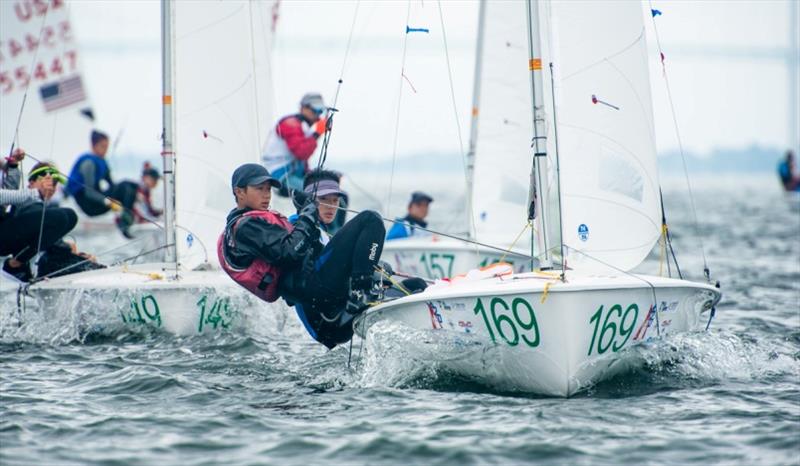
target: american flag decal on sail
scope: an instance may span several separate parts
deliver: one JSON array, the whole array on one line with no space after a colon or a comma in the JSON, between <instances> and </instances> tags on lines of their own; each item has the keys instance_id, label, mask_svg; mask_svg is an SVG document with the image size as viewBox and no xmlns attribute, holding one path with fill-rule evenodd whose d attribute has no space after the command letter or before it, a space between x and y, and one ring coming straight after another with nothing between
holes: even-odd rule
<instances>
[{"instance_id":1,"label":"american flag decal on sail","mask_svg":"<svg viewBox=\"0 0 800 466\"><path fill-rule=\"evenodd\" d=\"M40 88L40 94L46 111L51 112L87 99L86 98L80 74L57 82L45 85Z\"/></svg>"}]
</instances>

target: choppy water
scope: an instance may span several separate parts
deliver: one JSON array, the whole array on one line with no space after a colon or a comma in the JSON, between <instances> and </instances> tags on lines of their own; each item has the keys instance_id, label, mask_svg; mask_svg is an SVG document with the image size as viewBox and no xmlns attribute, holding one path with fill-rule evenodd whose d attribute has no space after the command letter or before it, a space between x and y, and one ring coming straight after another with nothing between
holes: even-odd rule
<instances>
[{"instance_id":1,"label":"choppy water","mask_svg":"<svg viewBox=\"0 0 800 466\"><path fill-rule=\"evenodd\" d=\"M712 272L723 284L724 298L710 332L687 335L637 348L633 357L643 360L642 368L618 377L572 399L553 399L497 392L439 371L436 365L409 361L390 347L375 352L347 369L348 348L328 352L308 338L290 313L260 317L247 332L208 337L178 338L164 334L115 332L79 335L60 322L18 327L4 316L0 324L0 464L309 464L322 461L337 464L500 464L525 463L564 464L800 464L800 202L786 200L771 180L733 180L695 185L701 227ZM703 264L690 223L688 199L675 187L667 187L668 212L682 268L697 277ZM7 300L2 313L10 313Z\"/></svg>"}]
</instances>

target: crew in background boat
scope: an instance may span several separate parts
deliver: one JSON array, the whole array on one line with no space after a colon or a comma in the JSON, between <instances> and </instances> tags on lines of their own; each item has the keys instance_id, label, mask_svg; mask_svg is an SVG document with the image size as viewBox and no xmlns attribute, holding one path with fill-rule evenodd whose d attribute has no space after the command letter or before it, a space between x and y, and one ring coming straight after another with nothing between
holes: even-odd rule
<instances>
[{"instance_id":1,"label":"crew in background boat","mask_svg":"<svg viewBox=\"0 0 800 466\"><path fill-rule=\"evenodd\" d=\"M429 206L433 199L432 197L422 192L413 192L408 207L408 212L406 216L402 218L397 218L396 221L390 229L385 240L390 240L404 238L412 236L422 236L430 234L426 231L414 227L428 228L425 220L429 211Z\"/></svg>"},{"instance_id":2,"label":"crew in background boat","mask_svg":"<svg viewBox=\"0 0 800 466\"><path fill-rule=\"evenodd\" d=\"M116 220L118 228L127 237L131 237L128 230L135 220L132 211L139 185L130 181L125 181L115 184L111 178L110 169L105 159L109 145L109 139L106 134L98 131L91 131L91 151L80 156L71 169L68 182L65 190L67 194L73 196L77 204L85 214L91 217L102 215L111 210L118 212L119 216Z\"/></svg>"},{"instance_id":3,"label":"crew in background boat","mask_svg":"<svg viewBox=\"0 0 800 466\"><path fill-rule=\"evenodd\" d=\"M318 204L318 214L320 233L320 240L323 246L327 244L331 237L343 226L345 219L341 212L347 213L339 208L346 207L348 198L347 193L340 188L341 173L335 171L314 169L305 176L303 192L294 194L293 201L298 209L302 208L309 196L314 196ZM294 214L289 217L290 223L295 224L299 214Z\"/></svg>"},{"instance_id":4,"label":"crew in background boat","mask_svg":"<svg viewBox=\"0 0 800 466\"><path fill-rule=\"evenodd\" d=\"M140 223L151 221L157 221L164 211L155 207L152 201L152 190L156 188L159 182L161 176L159 171L148 162L144 163L141 181L138 186L136 200L133 211L137 222Z\"/></svg>"},{"instance_id":5,"label":"crew in background boat","mask_svg":"<svg viewBox=\"0 0 800 466\"><path fill-rule=\"evenodd\" d=\"M797 174L796 169L795 157L793 151L789 150L786 154L785 159L778 164L778 172L783 186L786 191L800 191L800 175Z\"/></svg>"},{"instance_id":6,"label":"crew in background boat","mask_svg":"<svg viewBox=\"0 0 800 466\"><path fill-rule=\"evenodd\" d=\"M105 268L105 266L97 263L96 257L87 253L79 252L75 243L64 241L63 236L48 247L42 247L43 252L37 262L37 277L53 277L85 271ZM16 215L23 216L30 216L34 213L36 218L45 219L53 214L57 220L66 214L70 218L77 215L72 209L59 207L53 198L46 202L41 200L31 201L17 207ZM66 179L53 164L46 162L40 162L33 166L28 176L28 189L39 189L48 184L48 177L58 183L66 183Z\"/></svg>"},{"instance_id":7,"label":"crew in background boat","mask_svg":"<svg viewBox=\"0 0 800 466\"><path fill-rule=\"evenodd\" d=\"M63 243L62 238L72 230L77 222L77 214L71 209L47 204L55 192L55 181L61 177L56 169L47 163L40 163L34 166L29 176L28 189L20 189L21 175L19 164L24 159L24 151L18 149L7 159L0 161L2 172L2 189L0 189L0 256L11 255L4 261L2 269L4 273L21 282L29 282L33 277L30 262L39 251L44 251L39 263L40 267L38 275L42 276L56 269L49 269L47 263L56 264L56 259L66 256L62 252L64 247L69 250L70 264L82 262L84 258L74 259L75 253L73 248ZM79 270L69 270L69 274Z\"/></svg>"},{"instance_id":8,"label":"crew in background boat","mask_svg":"<svg viewBox=\"0 0 800 466\"><path fill-rule=\"evenodd\" d=\"M280 195L287 197L292 189L302 190L304 176L309 171L308 160L313 154L317 147L317 140L325 131L328 119L322 116L327 109L320 94L316 93L307 93L301 99L299 113L285 116L279 120L274 129L269 135L262 158L262 162L275 178L281 182Z\"/></svg>"},{"instance_id":9,"label":"crew in background boat","mask_svg":"<svg viewBox=\"0 0 800 466\"><path fill-rule=\"evenodd\" d=\"M373 273L381 255L385 230L379 215L371 211L362 212L350 221L324 246L319 239L318 206L311 197L298 211L298 217L293 226L282 214L269 209L272 187L280 188L280 182L272 177L267 169L257 164L244 164L235 170L232 177L232 188L236 201L236 208L228 215L226 227L218 242L218 255L221 266L232 279L261 299L272 302L281 297L291 305L295 305L299 317L312 337L329 348L350 340L353 334L352 321L375 297ZM327 184L322 179L316 188L320 193Z\"/></svg>"}]
</instances>

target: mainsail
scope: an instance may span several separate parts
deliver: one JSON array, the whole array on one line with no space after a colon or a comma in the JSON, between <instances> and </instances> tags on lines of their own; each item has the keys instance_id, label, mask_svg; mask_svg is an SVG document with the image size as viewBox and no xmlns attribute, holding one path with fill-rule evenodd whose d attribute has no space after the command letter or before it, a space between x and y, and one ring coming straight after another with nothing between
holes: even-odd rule
<instances>
[{"instance_id":1,"label":"mainsail","mask_svg":"<svg viewBox=\"0 0 800 466\"><path fill-rule=\"evenodd\" d=\"M273 26L272 2L256 2L238 1L213 2L201 1L174 1L175 61L174 101L176 116L175 156L176 164L176 213L178 256L181 267L190 270L207 261L217 266L216 241L225 224L225 217L235 203L230 186L230 175L239 164L258 161L261 147L271 121L272 84L270 74L270 57Z\"/></svg>"},{"instance_id":2,"label":"mainsail","mask_svg":"<svg viewBox=\"0 0 800 466\"><path fill-rule=\"evenodd\" d=\"M0 6L0 153L7 153L14 142L38 159L53 161L63 171L68 171L75 155L89 147L89 135L92 125L92 117L86 85L80 64L80 55L71 22L67 3L60 1L47 2L1 1Z\"/></svg>"},{"instance_id":3,"label":"mainsail","mask_svg":"<svg viewBox=\"0 0 800 466\"><path fill-rule=\"evenodd\" d=\"M542 74L542 101L536 103L538 115L545 119L546 169L536 181L539 185L534 238L538 241L533 253L541 255L546 233L546 246L558 261L562 232L569 268L594 269L610 265L627 270L639 265L660 235L660 214L652 108L641 3L634 1L598 2L584 1L550 2L538 2L538 15L530 31L542 42L541 57L528 57L525 3L521 2L486 2L483 6L483 42L478 52L480 103L477 109L479 124L475 136L473 203L476 221L476 236L483 241L508 246L523 228L527 214L527 193L531 177L533 125L531 119L531 90L529 66L536 66ZM560 161L561 196L556 168L556 154Z\"/></svg>"},{"instance_id":4,"label":"mainsail","mask_svg":"<svg viewBox=\"0 0 800 466\"><path fill-rule=\"evenodd\" d=\"M567 266L574 268L592 269L606 266L587 256L628 271L638 265L650 251L660 235L660 211L653 118L643 15L640 2L628 0L612 2L573 1L549 3L549 14L540 17L543 30L550 31L549 47L555 71L556 111L561 179L561 207L564 242L568 247Z\"/></svg>"}]
</instances>

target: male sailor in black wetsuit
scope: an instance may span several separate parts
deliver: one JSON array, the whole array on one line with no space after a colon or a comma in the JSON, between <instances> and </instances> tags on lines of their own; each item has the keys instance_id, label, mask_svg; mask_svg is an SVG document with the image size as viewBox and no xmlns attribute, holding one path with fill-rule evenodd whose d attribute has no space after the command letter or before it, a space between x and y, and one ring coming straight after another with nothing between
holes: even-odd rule
<instances>
[{"instance_id":1,"label":"male sailor in black wetsuit","mask_svg":"<svg viewBox=\"0 0 800 466\"><path fill-rule=\"evenodd\" d=\"M221 266L235 281L265 301L272 302L279 297L296 306L299 317L313 338L330 348L350 340L353 334L352 321L374 298L373 273L382 252L385 230L380 216L372 211L362 212L349 222L324 246L319 240L318 208L312 195L299 212L297 222L292 226L283 215L269 209L272 187L280 188L280 182L272 177L265 167L257 164L245 164L236 169L232 178L232 189L238 206L228 215L226 228L218 243L218 254Z\"/></svg>"}]
</instances>

